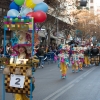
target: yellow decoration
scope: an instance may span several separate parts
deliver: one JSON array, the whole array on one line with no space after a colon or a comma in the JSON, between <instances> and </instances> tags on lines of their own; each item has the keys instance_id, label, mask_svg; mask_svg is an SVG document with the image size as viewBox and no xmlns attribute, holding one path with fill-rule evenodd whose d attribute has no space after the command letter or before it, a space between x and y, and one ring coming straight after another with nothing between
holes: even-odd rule
<instances>
[{"instance_id":1,"label":"yellow decoration","mask_svg":"<svg viewBox=\"0 0 100 100\"><path fill-rule=\"evenodd\" d=\"M11 26L14 27L16 26L12 24Z\"/></svg>"},{"instance_id":2,"label":"yellow decoration","mask_svg":"<svg viewBox=\"0 0 100 100\"><path fill-rule=\"evenodd\" d=\"M6 26L9 27L9 25Z\"/></svg>"},{"instance_id":3,"label":"yellow decoration","mask_svg":"<svg viewBox=\"0 0 100 100\"><path fill-rule=\"evenodd\" d=\"M17 26L20 27L20 25Z\"/></svg>"},{"instance_id":4,"label":"yellow decoration","mask_svg":"<svg viewBox=\"0 0 100 100\"><path fill-rule=\"evenodd\" d=\"M29 28L32 28L32 25L29 25Z\"/></svg>"},{"instance_id":5,"label":"yellow decoration","mask_svg":"<svg viewBox=\"0 0 100 100\"><path fill-rule=\"evenodd\" d=\"M32 9L37 5L35 4L34 4L32 0L26 0L26 7L28 8L32 8Z\"/></svg>"}]
</instances>

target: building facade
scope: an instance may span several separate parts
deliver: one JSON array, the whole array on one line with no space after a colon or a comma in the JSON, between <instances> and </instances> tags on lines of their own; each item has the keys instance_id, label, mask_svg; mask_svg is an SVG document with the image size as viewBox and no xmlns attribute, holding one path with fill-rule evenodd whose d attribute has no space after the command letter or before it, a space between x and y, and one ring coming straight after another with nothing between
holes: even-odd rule
<instances>
[{"instance_id":1,"label":"building facade","mask_svg":"<svg viewBox=\"0 0 100 100\"><path fill-rule=\"evenodd\" d=\"M89 10L95 14L96 15L100 14L100 0L89 0L88 4L89 8Z\"/></svg>"},{"instance_id":2,"label":"building facade","mask_svg":"<svg viewBox=\"0 0 100 100\"><path fill-rule=\"evenodd\" d=\"M3 28L4 24L3 26L3 20L4 16L8 15L7 14L8 9L9 11L9 7L11 0L0 0L0 45L3 45L4 34L3 36L4 32ZM11 35L11 31L7 31L6 38L6 43L10 42Z\"/></svg>"}]
</instances>

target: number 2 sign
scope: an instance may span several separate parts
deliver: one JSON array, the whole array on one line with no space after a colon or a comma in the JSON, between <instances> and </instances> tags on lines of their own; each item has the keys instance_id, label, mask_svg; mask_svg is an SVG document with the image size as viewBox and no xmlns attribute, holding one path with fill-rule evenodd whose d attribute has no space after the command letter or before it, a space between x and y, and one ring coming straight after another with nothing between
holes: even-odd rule
<instances>
[{"instance_id":1,"label":"number 2 sign","mask_svg":"<svg viewBox=\"0 0 100 100\"><path fill-rule=\"evenodd\" d=\"M11 74L10 81L10 86L12 87L23 88L24 87L25 77L26 76L18 75Z\"/></svg>"}]
</instances>

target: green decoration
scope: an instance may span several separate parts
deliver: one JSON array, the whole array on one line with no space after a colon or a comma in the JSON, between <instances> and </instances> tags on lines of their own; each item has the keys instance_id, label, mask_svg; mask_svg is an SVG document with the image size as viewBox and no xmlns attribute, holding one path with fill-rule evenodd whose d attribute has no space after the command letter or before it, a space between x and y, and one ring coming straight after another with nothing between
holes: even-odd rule
<instances>
[{"instance_id":1,"label":"green decoration","mask_svg":"<svg viewBox=\"0 0 100 100\"><path fill-rule=\"evenodd\" d=\"M5 23L4 28L7 28L7 25Z\"/></svg>"},{"instance_id":2,"label":"green decoration","mask_svg":"<svg viewBox=\"0 0 100 100\"><path fill-rule=\"evenodd\" d=\"M24 4L25 0L14 0L15 3L20 6Z\"/></svg>"},{"instance_id":3,"label":"green decoration","mask_svg":"<svg viewBox=\"0 0 100 100\"><path fill-rule=\"evenodd\" d=\"M5 17L4 22L7 22L7 18L6 19Z\"/></svg>"},{"instance_id":4,"label":"green decoration","mask_svg":"<svg viewBox=\"0 0 100 100\"><path fill-rule=\"evenodd\" d=\"M25 24L27 21L27 19L24 19Z\"/></svg>"}]
</instances>

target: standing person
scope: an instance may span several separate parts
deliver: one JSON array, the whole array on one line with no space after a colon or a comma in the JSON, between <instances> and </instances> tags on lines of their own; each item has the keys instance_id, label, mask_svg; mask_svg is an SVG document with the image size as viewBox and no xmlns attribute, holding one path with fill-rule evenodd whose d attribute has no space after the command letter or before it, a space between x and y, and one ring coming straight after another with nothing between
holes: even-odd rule
<instances>
[{"instance_id":1,"label":"standing person","mask_svg":"<svg viewBox=\"0 0 100 100\"><path fill-rule=\"evenodd\" d=\"M84 57L83 50L80 50L79 55L79 70L83 70Z\"/></svg>"},{"instance_id":2,"label":"standing person","mask_svg":"<svg viewBox=\"0 0 100 100\"><path fill-rule=\"evenodd\" d=\"M78 57L76 51L73 51L72 54L71 58L70 58L72 66L72 72L78 72Z\"/></svg>"},{"instance_id":3,"label":"standing person","mask_svg":"<svg viewBox=\"0 0 100 100\"><path fill-rule=\"evenodd\" d=\"M88 46L84 47L84 59L85 67L89 67L90 63L89 52L90 52L88 48L86 47Z\"/></svg>"},{"instance_id":4,"label":"standing person","mask_svg":"<svg viewBox=\"0 0 100 100\"><path fill-rule=\"evenodd\" d=\"M4 53L4 50L2 45L0 48L0 56L1 58Z\"/></svg>"},{"instance_id":5,"label":"standing person","mask_svg":"<svg viewBox=\"0 0 100 100\"><path fill-rule=\"evenodd\" d=\"M61 77L64 78L66 78L66 76L68 69L68 63L69 65L68 59L69 57L67 53L65 51L67 50L61 49L60 52L60 54L58 54L59 60L59 65L61 73Z\"/></svg>"},{"instance_id":6,"label":"standing person","mask_svg":"<svg viewBox=\"0 0 100 100\"><path fill-rule=\"evenodd\" d=\"M6 48L6 54L9 59L12 51L12 47L10 43L7 43Z\"/></svg>"},{"instance_id":7,"label":"standing person","mask_svg":"<svg viewBox=\"0 0 100 100\"><path fill-rule=\"evenodd\" d=\"M3 48L3 46L1 46L0 49L0 59L2 57L4 53ZM0 70L3 70L4 66L0 65Z\"/></svg>"},{"instance_id":8,"label":"standing person","mask_svg":"<svg viewBox=\"0 0 100 100\"><path fill-rule=\"evenodd\" d=\"M6 47L6 51L9 55L9 51L11 47L12 48L10 43L7 43Z\"/></svg>"},{"instance_id":9,"label":"standing person","mask_svg":"<svg viewBox=\"0 0 100 100\"><path fill-rule=\"evenodd\" d=\"M99 63L99 55L98 57L99 52L99 48L95 46L91 49L91 56L93 61L95 65L98 65Z\"/></svg>"},{"instance_id":10,"label":"standing person","mask_svg":"<svg viewBox=\"0 0 100 100\"><path fill-rule=\"evenodd\" d=\"M30 57L28 53L27 54L27 49L23 46L19 46L18 48L18 52L16 49L16 51L18 55L18 56L14 58L14 57L10 59L10 64L12 64L12 63L17 61L17 59L28 59ZM24 94L15 94L15 100L29 100L28 96ZM34 83L33 81L32 87L33 87L34 87ZM33 88L32 88L32 90L35 89ZM15 50L15 49L14 48L14 50ZM34 78L33 79L34 81Z\"/></svg>"},{"instance_id":11,"label":"standing person","mask_svg":"<svg viewBox=\"0 0 100 100\"><path fill-rule=\"evenodd\" d=\"M37 54L36 54L39 59L39 68L42 68L40 67L44 68L44 55L45 51L44 53L44 47L41 45L39 49L37 50Z\"/></svg>"}]
</instances>

